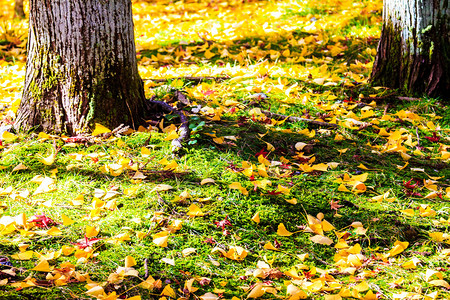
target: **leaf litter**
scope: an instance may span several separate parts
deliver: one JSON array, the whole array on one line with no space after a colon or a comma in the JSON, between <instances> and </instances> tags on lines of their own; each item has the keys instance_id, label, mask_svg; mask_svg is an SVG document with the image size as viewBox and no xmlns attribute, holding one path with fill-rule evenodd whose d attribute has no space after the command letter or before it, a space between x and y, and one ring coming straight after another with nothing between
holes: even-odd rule
<instances>
[{"instance_id":1,"label":"leaf litter","mask_svg":"<svg viewBox=\"0 0 450 300\"><path fill-rule=\"evenodd\" d=\"M170 113L159 122L135 131L109 129L98 123L91 135L73 137L12 133L9 129L19 105L25 72L27 20L13 20L13 1L2 1L0 33L2 156L0 190L0 294L4 299L19 294L59 298L60 292L73 298L114 299L176 299L313 298L336 299L446 299L450 294L448 271L450 255L449 174L450 147L449 120L439 100L410 98L392 103L394 93L384 88L367 86L381 25L381 1L227 1L133 1L133 7L139 64L147 96L162 101L180 100L190 121L191 140L184 156L172 156L170 142L181 135ZM183 92L185 97L170 97L174 90Z\"/></svg>"}]
</instances>

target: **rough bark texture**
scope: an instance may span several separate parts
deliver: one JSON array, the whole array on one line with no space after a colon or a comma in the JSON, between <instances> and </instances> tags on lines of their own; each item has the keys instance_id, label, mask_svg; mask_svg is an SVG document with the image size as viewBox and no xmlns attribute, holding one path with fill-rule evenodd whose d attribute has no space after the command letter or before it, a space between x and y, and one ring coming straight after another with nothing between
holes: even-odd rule
<instances>
[{"instance_id":1,"label":"rough bark texture","mask_svg":"<svg viewBox=\"0 0 450 300\"><path fill-rule=\"evenodd\" d=\"M378 85L401 89L409 92L426 93L431 96L442 96L448 99L450 88L450 14L449 0L384 0L383 19L384 23L372 74L372 83Z\"/></svg>"},{"instance_id":2,"label":"rough bark texture","mask_svg":"<svg viewBox=\"0 0 450 300\"><path fill-rule=\"evenodd\" d=\"M135 127L139 125L144 109L145 99L143 85L137 70L131 4L131 0L30 0L30 22L26 76L23 96L16 120L16 128L27 129L35 128L56 133L64 132L74 134L86 131L88 126L96 122L111 128L124 123Z\"/></svg>"},{"instance_id":3,"label":"rough bark texture","mask_svg":"<svg viewBox=\"0 0 450 300\"><path fill-rule=\"evenodd\" d=\"M14 6L15 17L21 18L25 18L24 6L23 5L23 0L15 0L15 8Z\"/></svg>"}]
</instances>

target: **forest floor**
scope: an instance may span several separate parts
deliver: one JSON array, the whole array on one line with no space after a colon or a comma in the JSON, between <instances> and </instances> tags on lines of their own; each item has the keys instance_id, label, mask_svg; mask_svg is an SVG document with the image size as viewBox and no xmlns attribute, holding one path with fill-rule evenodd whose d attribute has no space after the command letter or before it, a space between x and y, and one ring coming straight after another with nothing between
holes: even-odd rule
<instances>
[{"instance_id":1,"label":"forest floor","mask_svg":"<svg viewBox=\"0 0 450 300\"><path fill-rule=\"evenodd\" d=\"M38 133L3 133L0 148L0 299L200 299L204 300L257 298L266 299L450 299L450 219L450 115L440 99L406 95L381 87L367 85L380 33L382 1L287 0L273 1L211 1L133 1L140 72L148 95L175 105L177 89L183 91L190 102L182 108L190 118L191 138L179 155L172 155L171 140L178 138L176 116L166 115L163 122L123 135L111 134L99 124L91 136L76 138ZM20 101L25 72L27 20L13 20L13 1L0 0L0 95L1 127L11 124ZM266 112L306 119L302 120L279 118Z\"/></svg>"}]
</instances>

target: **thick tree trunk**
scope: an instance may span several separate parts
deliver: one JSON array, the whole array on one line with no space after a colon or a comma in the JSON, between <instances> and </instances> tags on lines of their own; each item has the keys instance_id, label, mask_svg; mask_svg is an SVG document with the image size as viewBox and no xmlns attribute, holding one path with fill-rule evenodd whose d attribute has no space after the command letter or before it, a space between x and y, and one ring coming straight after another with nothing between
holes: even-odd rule
<instances>
[{"instance_id":1,"label":"thick tree trunk","mask_svg":"<svg viewBox=\"0 0 450 300\"><path fill-rule=\"evenodd\" d=\"M385 0L383 12L383 28L373 69L371 80L373 84L402 89L409 92L426 93L431 96L448 96L450 89L450 11L449 0Z\"/></svg>"},{"instance_id":2,"label":"thick tree trunk","mask_svg":"<svg viewBox=\"0 0 450 300\"><path fill-rule=\"evenodd\" d=\"M15 17L22 18L22 19L25 18L24 6L23 5L23 0L15 0L15 8L14 6Z\"/></svg>"},{"instance_id":3,"label":"thick tree trunk","mask_svg":"<svg viewBox=\"0 0 450 300\"><path fill-rule=\"evenodd\" d=\"M27 66L25 84L22 100L17 116L15 127L26 130L35 128L49 132L74 134L86 131L89 125L95 122L111 128L123 123L135 127L139 125L144 109L145 99L143 85L137 70L131 4L131 0L30 0L30 21Z\"/></svg>"}]
</instances>

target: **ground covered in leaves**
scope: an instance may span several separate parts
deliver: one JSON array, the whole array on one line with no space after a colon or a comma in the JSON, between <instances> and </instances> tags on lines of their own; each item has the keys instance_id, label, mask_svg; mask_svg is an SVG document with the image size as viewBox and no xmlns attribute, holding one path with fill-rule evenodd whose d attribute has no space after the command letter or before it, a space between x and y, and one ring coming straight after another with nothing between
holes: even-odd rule
<instances>
[{"instance_id":1,"label":"ground covered in leaves","mask_svg":"<svg viewBox=\"0 0 450 300\"><path fill-rule=\"evenodd\" d=\"M367 86L381 25L381 1L282 0L278 1L133 1L140 72L146 84L146 94L174 105L176 91L183 91L190 102L181 104L190 120L191 138L182 152L173 156L171 142L178 137L176 116L167 114L161 122L123 135L98 125L91 136L65 137L40 133L22 134L2 132L0 170L0 299L211 299L281 298L286 299L449 299L450 224L450 117L443 104L450 99L415 98L380 87ZM0 104L2 128L12 123L20 100L26 58L27 20L13 20L13 0L0 2Z\"/></svg>"}]
</instances>

